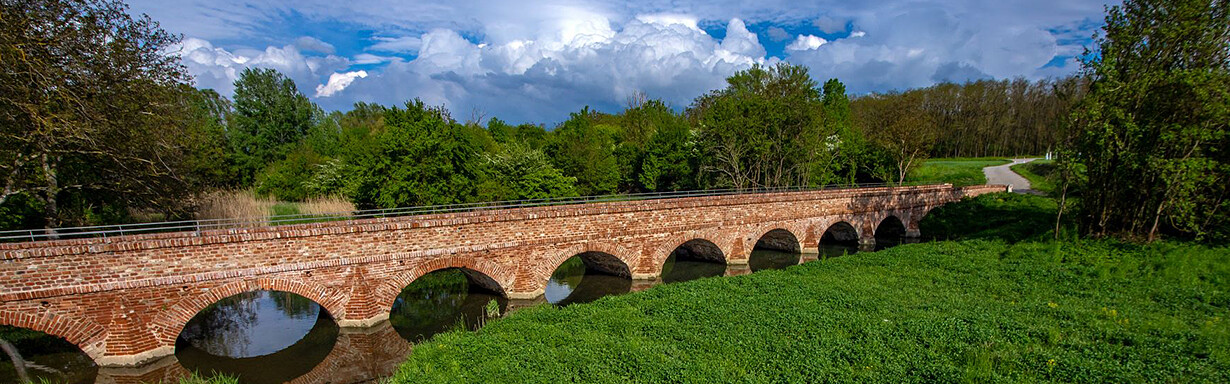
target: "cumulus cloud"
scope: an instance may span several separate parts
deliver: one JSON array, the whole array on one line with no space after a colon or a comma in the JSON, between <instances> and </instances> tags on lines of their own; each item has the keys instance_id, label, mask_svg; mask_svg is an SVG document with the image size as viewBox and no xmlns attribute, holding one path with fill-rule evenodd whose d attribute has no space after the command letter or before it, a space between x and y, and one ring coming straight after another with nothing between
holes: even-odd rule
<instances>
[{"instance_id":1,"label":"cumulus cloud","mask_svg":"<svg viewBox=\"0 0 1230 384\"><path fill-rule=\"evenodd\" d=\"M344 89L352 83L358 78L365 78L368 76L367 71L359 70L355 71L342 73L335 73L331 74L326 84L321 84L316 87L316 97L329 97Z\"/></svg>"},{"instance_id":2,"label":"cumulus cloud","mask_svg":"<svg viewBox=\"0 0 1230 384\"><path fill-rule=\"evenodd\" d=\"M178 49L173 48L171 51L180 55L183 63L194 77L196 87L214 89L224 95L230 95L234 89L234 83L244 68L255 67L276 69L291 78L300 87L317 84L322 75L349 67L351 63L348 59L332 55L318 56L306 55L294 44L278 47L268 47L264 50L238 49L232 51L217 47L208 41L195 38L186 38L179 45Z\"/></svg>"},{"instance_id":3,"label":"cumulus cloud","mask_svg":"<svg viewBox=\"0 0 1230 384\"><path fill-rule=\"evenodd\" d=\"M787 50L793 51L814 50L829 42L827 40L813 35L798 35L795 41L784 48Z\"/></svg>"},{"instance_id":4,"label":"cumulus cloud","mask_svg":"<svg viewBox=\"0 0 1230 384\"><path fill-rule=\"evenodd\" d=\"M585 104L613 112L632 92L641 91L684 107L696 96L723 85L725 76L752 65L783 60L808 66L816 77L838 77L855 93L901 89L964 79L1056 76L1072 73L1077 65L1073 59L1100 23L1104 0L1075 1L1051 0L958 3L946 0L894 0L871 2L765 0L751 3L739 0L687 0L618 4L595 0L409 2L385 0L354 0L343 3L325 0L184 0L171 3L158 0L130 0L135 12L148 12L168 30L188 36L179 49L198 84L229 95L238 71L253 66L279 69L308 90L319 86L330 95L316 97L325 108L347 108L354 100L394 104L416 97L463 112L476 108L513 121L557 122ZM322 21L351 32L360 46L341 44L332 33L329 37L339 48L306 35L301 20ZM791 43L777 52L766 51L760 39ZM786 30L811 25L821 33L794 36ZM349 76L347 86L333 77L362 70L368 77Z\"/></svg>"},{"instance_id":5,"label":"cumulus cloud","mask_svg":"<svg viewBox=\"0 0 1230 384\"><path fill-rule=\"evenodd\" d=\"M719 40L700 29L696 20L672 15L641 15L616 26L600 15L590 15L571 23L559 23L536 34L540 38L511 40L500 43L477 43L449 29L436 29L424 34L418 57L413 60L392 63L367 78L357 79L334 98L362 100L376 94L392 92L395 100L407 100L415 97L459 111L481 108L491 115L514 121L540 121L559 118L586 105L608 109L615 108L639 90L679 106L687 105L695 96L721 86L729 74L757 63L768 63L764 48L741 20L729 20L725 38Z\"/></svg>"}]
</instances>

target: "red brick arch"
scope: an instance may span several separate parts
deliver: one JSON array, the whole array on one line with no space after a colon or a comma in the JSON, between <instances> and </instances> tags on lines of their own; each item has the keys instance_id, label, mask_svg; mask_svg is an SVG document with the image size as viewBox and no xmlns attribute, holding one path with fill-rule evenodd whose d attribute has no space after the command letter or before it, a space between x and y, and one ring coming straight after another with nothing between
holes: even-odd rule
<instances>
[{"instance_id":1,"label":"red brick arch","mask_svg":"<svg viewBox=\"0 0 1230 384\"><path fill-rule=\"evenodd\" d=\"M846 216L848 217L835 217L829 220L817 223L816 233L817 233L815 244L813 246L818 245L826 232L830 229L839 224L844 223L848 225L854 229L857 238L863 238L865 230L864 225L864 221L859 218Z\"/></svg>"},{"instance_id":2,"label":"red brick arch","mask_svg":"<svg viewBox=\"0 0 1230 384\"><path fill-rule=\"evenodd\" d=\"M247 292L264 290L290 292L311 300L322 307L335 319L345 319L345 304L348 298L344 294L317 284L281 278L262 277L228 283L210 289L204 293L181 300L166 310L159 313L153 322L157 340L165 345L172 345L186 324L203 309L225 298Z\"/></svg>"},{"instance_id":3,"label":"red brick arch","mask_svg":"<svg viewBox=\"0 0 1230 384\"><path fill-rule=\"evenodd\" d=\"M871 220L870 219L873 237L879 232L880 228L884 221L891 217L895 218L902 223L903 227L907 229L909 228L909 219L908 214L903 214L903 212L897 211L887 211L883 212L877 212L870 216Z\"/></svg>"},{"instance_id":4,"label":"red brick arch","mask_svg":"<svg viewBox=\"0 0 1230 384\"><path fill-rule=\"evenodd\" d=\"M710 229L677 233L668 237L650 251L649 259L655 275L660 275L662 267L674 250L685 243L692 240L704 240L714 243L722 252L723 259L729 262L735 250L735 243L741 241L734 230L724 231L715 228Z\"/></svg>"},{"instance_id":5,"label":"red brick arch","mask_svg":"<svg viewBox=\"0 0 1230 384\"><path fill-rule=\"evenodd\" d=\"M0 310L0 325L6 325L28 329L45 333L49 335L62 338L75 345L96 361L103 356L105 348L104 341L107 335L106 328L92 321L85 319L71 319L65 315L51 312L35 313Z\"/></svg>"},{"instance_id":6,"label":"red brick arch","mask_svg":"<svg viewBox=\"0 0 1230 384\"><path fill-rule=\"evenodd\" d=\"M760 226L750 233L746 240L744 249L749 252L754 248L756 244L762 237L775 230L782 230L787 232L793 236L800 250L804 249L803 239L805 238L808 225L801 222L788 222L786 223L774 223Z\"/></svg>"},{"instance_id":7,"label":"red brick arch","mask_svg":"<svg viewBox=\"0 0 1230 384\"><path fill-rule=\"evenodd\" d=\"M598 252L613 256L625 265L630 273L634 271L634 267L640 263L634 251L613 242L601 241L591 241L551 250L546 253L541 262L537 263L537 267L532 269L530 275L530 280L523 285L528 291L535 292L545 289L551 275L562 263L575 256L589 252Z\"/></svg>"},{"instance_id":8,"label":"red brick arch","mask_svg":"<svg viewBox=\"0 0 1230 384\"><path fill-rule=\"evenodd\" d=\"M373 292L374 300L386 314L391 311L396 298L404 288L420 277L429 273L450 268L466 269L480 273L494 280L499 286L503 295L507 295L513 286L515 279L515 275L509 266L484 258L480 258L469 255L450 255L415 264L411 269L392 274L393 277L384 284L380 284Z\"/></svg>"}]
</instances>

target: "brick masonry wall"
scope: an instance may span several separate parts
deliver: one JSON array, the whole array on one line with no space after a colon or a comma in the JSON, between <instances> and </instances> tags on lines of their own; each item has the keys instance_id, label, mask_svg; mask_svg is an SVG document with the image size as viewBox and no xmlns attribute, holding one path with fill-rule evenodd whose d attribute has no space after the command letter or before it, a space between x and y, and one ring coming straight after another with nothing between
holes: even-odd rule
<instances>
[{"instance_id":1,"label":"brick masonry wall","mask_svg":"<svg viewBox=\"0 0 1230 384\"><path fill-rule=\"evenodd\" d=\"M135 365L172 353L174 341L186 322L207 305L230 295L263 289L292 292L318 302L344 326L365 326L385 319L398 292L420 275L444 268L466 268L486 276L511 299L540 297L551 274L563 260L584 252L603 252L625 264L635 279L658 277L665 259L679 245L696 238L715 243L728 264L746 264L749 253L761 236L775 229L789 231L805 249L814 249L825 230L837 222L851 223L865 243L871 239L878 224L888 216L898 217L915 236L918 222L931 208L969 196L1006 190L1002 185L959 188L943 185L701 197L496 210L239 229L0 244L0 322L62 336L105 365Z\"/></svg>"}]
</instances>

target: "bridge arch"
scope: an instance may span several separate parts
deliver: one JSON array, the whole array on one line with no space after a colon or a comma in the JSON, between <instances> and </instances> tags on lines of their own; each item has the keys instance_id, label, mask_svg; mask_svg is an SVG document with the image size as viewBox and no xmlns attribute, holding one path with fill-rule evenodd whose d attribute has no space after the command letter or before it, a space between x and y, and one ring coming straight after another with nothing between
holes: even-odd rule
<instances>
[{"instance_id":1,"label":"bridge arch","mask_svg":"<svg viewBox=\"0 0 1230 384\"><path fill-rule=\"evenodd\" d=\"M289 292L311 300L325 310L337 321L345 318L345 304L347 297L321 285L317 284L282 278L262 277L233 282L214 287L203 293L183 299L158 315L154 321L157 340L163 345L171 347L189 321L207 307L225 298L243 293L263 290Z\"/></svg>"},{"instance_id":2,"label":"bridge arch","mask_svg":"<svg viewBox=\"0 0 1230 384\"><path fill-rule=\"evenodd\" d=\"M863 237L862 226L856 224L858 221L842 219L832 222L821 228L820 235L817 244L832 244L857 243Z\"/></svg>"},{"instance_id":3,"label":"bridge arch","mask_svg":"<svg viewBox=\"0 0 1230 384\"><path fill-rule=\"evenodd\" d=\"M874 236L878 238L899 238L904 237L907 229L906 222L900 218L897 213L889 213L880 218L875 225L875 229Z\"/></svg>"},{"instance_id":4,"label":"bridge arch","mask_svg":"<svg viewBox=\"0 0 1230 384\"><path fill-rule=\"evenodd\" d=\"M798 225L772 225L765 227L761 227L748 238L748 249L762 248L767 249L789 252L801 252L803 248L802 239L799 235L805 233Z\"/></svg>"},{"instance_id":5,"label":"bridge arch","mask_svg":"<svg viewBox=\"0 0 1230 384\"><path fill-rule=\"evenodd\" d=\"M526 292L536 293L544 291L552 274L566 261L573 257L580 256L588 269L611 275L631 278L634 267L638 265L639 259L635 257L633 252L626 248L613 243L600 241L577 244L550 251L532 271L532 278L521 287Z\"/></svg>"},{"instance_id":6,"label":"bridge arch","mask_svg":"<svg viewBox=\"0 0 1230 384\"><path fill-rule=\"evenodd\" d=\"M105 340L107 336L106 328L92 321L84 319L74 319L61 313L53 312L44 312L40 314L7 310L0 310L0 325L5 325L23 328L40 332L63 339L75 345L97 363L105 355Z\"/></svg>"},{"instance_id":7,"label":"bridge arch","mask_svg":"<svg viewBox=\"0 0 1230 384\"><path fill-rule=\"evenodd\" d=\"M650 248L650 253L646 259L642 261L642 268L651 271L650 277L660 276L663 266L672 253L678 248L693 240L702 240L715 245L721 252L723 262L727 263L741 252L745 259L750 249L743 249L742 242L735 231L724 232L714 229L698 231L689 231L674 234L659 242L657 246ZM646 260L649 265L645 265Z\"/></svg>"},{"instance_id":8,"label":"bridge arch","mask_svg":"<svg viewBox=\"0 0 1230 384\"><path fill-rule=\"evenodd\" d=\"M514 283L514 274L510 267L506 267L490 260L469 255L451 255L420 263L405 271L393 274L386 284L382 284L373 292L375 303L379 303L379 309L385 314L392 310L396 299L403 289L408 286L420 277L433 272L449 269L459 269L464 272L471 271L481 275L490 281L479 281L480 284L495 285L489 288L507 298ZM467 277L474 279L479 277L467 272Z\"/></svg>"}]
</instances>

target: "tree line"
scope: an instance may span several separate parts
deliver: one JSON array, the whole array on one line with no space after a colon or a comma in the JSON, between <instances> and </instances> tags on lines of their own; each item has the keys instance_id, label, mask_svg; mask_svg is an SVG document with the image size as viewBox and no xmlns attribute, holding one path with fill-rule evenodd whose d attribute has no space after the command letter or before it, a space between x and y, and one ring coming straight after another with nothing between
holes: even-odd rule
<instances>
[{"instance_id":1,"label":"tree line","mask_svg":"<svg viewBox=\"0 0 1230 384\"><path fill-rule=\"evenodd\" d=\"M755 67L732 74L724 87L697 97L690 105L679 109L643 94L630 98L625 109L613 114L583 108L555 126L508 123L499 119L458 121L446 108L412 100L396 107L357 102L350 111L324 111L301 93L294 81L271 69L246 68L237 78L233 98L193 87L178 57L164 53L179 40L146 16L132 17L119 0L0 0L4 4L0 40L0 145L0 229L129 222L145 211L164 219L191 218L199 195L214 190L246 189L291 202L319 196L343 196L360 209L697 189L840 185L868 182L904 183L909 171L929 157L966 157L1062 154L1066 184L1088 193L1077 207L1091 234L1152 226L1189 234L1225 216L1225 46L1224 29L1205 25L1224 20L1224 4L1183 3L1195 21L1170 27L1201 31L1205 46L1175 51L1153 42L1185 35L1148 36L1150 44L1115 44L1145 32L1125 14L1154 12L1136 9L1144 0L1111 9L1100 55L1088 55L1084 72L1069 78L1041 80L986 80L851 97L837 78L818 83L807 68L786 63ZM1174 55L1181 58L1150 62L1143 73L1125 63L1144 57ZM1109 185L1144 185L1140 192L1107 191ZM1118 213L1132 211L1132 219L1114 219Z\"/></svg>"}]
</instances>

